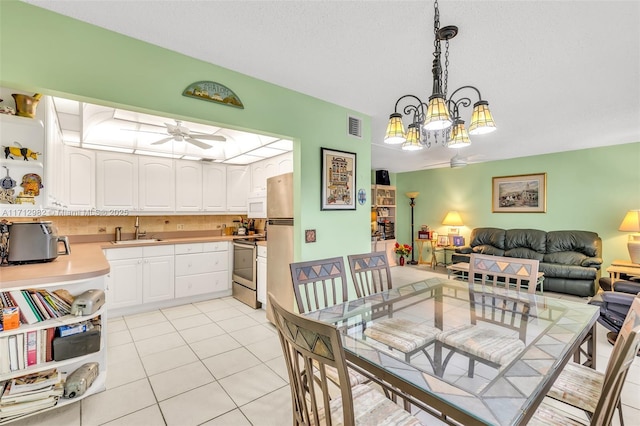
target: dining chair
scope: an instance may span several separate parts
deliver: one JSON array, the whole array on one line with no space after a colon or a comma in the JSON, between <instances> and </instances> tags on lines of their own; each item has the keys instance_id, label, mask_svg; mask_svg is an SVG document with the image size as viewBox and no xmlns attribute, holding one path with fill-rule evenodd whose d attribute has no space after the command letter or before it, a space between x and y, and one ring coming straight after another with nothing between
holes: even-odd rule
<instances>
[{"instance_id":1,"label":"dining chair","mask_svg":"<svg viewBox=\"0 0 640 426\"><path fill-rule=\"evenodd\" d=\"M526 259L478 254L470 254L470 259L468 279L470 283L476 282L485 285L512 287L517 291L521 291L523 284L527 286L528 293L535 293L537 284L539 265L539 261L534 259Z\"/></svg>"},{"instance_id":2,"label":"dining chair","mask_svg":"<svg viewBox=\"0 0 640 426\"><path fill-rule=\"evenodd\" d=\"M388 424L399 425L420 425L419 421L382 394L365 384L359 384L355 386L339 386L340 396L334 397L330 396L327 369L331 368L335 370L342 385L349 382L345 355L339 331L335 326L298 315L284 309L269 292L269 304L279 336L288 372L293 412L293 424L306 426L342 424L348 426L357 424L366 425ZM308 382L306 372L314 368L318 371L317 380Z\"/></svg>"},{"instance_id":3,"label":"dining chair","mask_svg":"<svg viewBox=\"0 0 640 426\"><path fill-rule=\"evenodd\" d=\"M435 336L441 331L433 327L419 324L413 321L402 318L393 318L393 305L381 303L378 307L372 305L370 317L366 318L369 322L364 323L364 335L393 349L402 353L407 363L417 352L423 352L428 345L435 341ZM373 252L347 256L353 284L358 298L373 295L393 288L390 269L386 252ZM379 319L386 316L387 318Z\"/></svg>"},{"instance_id":4,"label":"dining chair","mask_svg":"<svg viewBox=\"0 0 640 426\"><path fill-rule=\"evenodd\" d=\"M634 299L617 338L605 372L603 373L573 362L567 364L553 385L547 396L580 409L586 413L590 425L606 425L610 424L617 407L621 425L624 425L621 400L621 392L630 367L638 353L640 346L640 292ZM559 425L570 424L586 424L583 422L572 423L577 419L567 419L565 414L549 404L544 402L533 415L530 425L554 423Z\"/></svg>"},{"instance_id":5,"label":"dining chair","mask_svg":"<svg viewBox=\"0 0 640 426\"><path fill-rule=\"evenodd\" d=\"M474 377L475 362L479 362L488 366L499 369L505 366L514 359L525 347L526 335L531 303L528 299L507 293L503 289L493 290L477 290L471 282L470 278L469 294L470 312L470 323L450 330L443 331L436 336L439 343L450 350L442 365L443 372L453 354L461 354L469 358L468 377Z\"/></svg>"}]
</instances>

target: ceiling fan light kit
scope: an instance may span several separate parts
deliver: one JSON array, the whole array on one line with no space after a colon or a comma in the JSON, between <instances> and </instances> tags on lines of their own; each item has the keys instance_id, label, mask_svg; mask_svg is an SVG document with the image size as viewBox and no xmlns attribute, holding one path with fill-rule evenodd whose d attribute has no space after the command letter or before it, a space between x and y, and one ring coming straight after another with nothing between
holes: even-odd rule
<instances>
[{"instance_id":1,"label":"ceiling fan light kit","mask_svg":"<svg viewBox=\"0 0 640 426\"><path fill-rule=\"evenodd\" d=\"M437 144L439 136L442 140L442 144L450 148L462 148L471 145L470 135L479 135L496 131L496 126L487 101L483 99L479 90L475 86L465 85L455 90L447 97L449 53L449 41L458 34L458 26L446 26L440 29L438 1L434 3L434 56L432 68L433 80L432 92L427 104L415 95L403 95L396 101L394 113L390 115L384 142L388 144L402 144L402 150L413 151L431 147L431 137ZM461 91L474 92L478 100L474 104L468 132L465 126L465 121L460 118L460 109L471 107L472 101L470 97L461 95ZM444 42L445 67L443 72L441 60L442 52L441 42ZM402 121L403 115L411 119L406 132ZM452 157L451 167L459 167L467 164L463 161L456 161L455 165ZM406 105L399 111L399 107L401 103ZM458 160L464 160L457 154Z\"/></svg>"}]
</instances>

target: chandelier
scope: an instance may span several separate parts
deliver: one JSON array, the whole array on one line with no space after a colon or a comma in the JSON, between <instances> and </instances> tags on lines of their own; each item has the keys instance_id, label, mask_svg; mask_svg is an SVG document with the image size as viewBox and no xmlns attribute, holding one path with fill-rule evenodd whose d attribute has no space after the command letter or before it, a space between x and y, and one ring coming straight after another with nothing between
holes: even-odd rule
<instances>
[{"instance_id":1,"label":"chandelier","mask_svg":"<svg viewBox=\"0 0 640 426\"><path fill-rule=\"evenodd\" d=\"M414 95L403 95L396 101L394 113L390 115L384 142L390 144L402 144L402 150L418 150L431 147L431 140L437 143L440 136L444 145L450 148L461 148L472 144L469 136L489 133L497 129L487 101L483 100L479 90L473 86L467 85L454 90L448 98L447 96L449 54L449 40L457 35L459 29L455 26L446 26L440 29L438 1L434 1L434 36L435 34L432 72L433 76L432 94L426 103ZM478 101L474 103L471 119L468 131L465 127L465 121L460 118L460 109L471 106L472 99L462 93L469 93L477 95ZM445 62L444 73L441 62L442 50L441 45L444 41L445 55ZM402 119L404 113L411 121L405 133L404 125ZM408 104L402 109L403 115L397 111L401 103Z\"/></svg>"}]
</instances>

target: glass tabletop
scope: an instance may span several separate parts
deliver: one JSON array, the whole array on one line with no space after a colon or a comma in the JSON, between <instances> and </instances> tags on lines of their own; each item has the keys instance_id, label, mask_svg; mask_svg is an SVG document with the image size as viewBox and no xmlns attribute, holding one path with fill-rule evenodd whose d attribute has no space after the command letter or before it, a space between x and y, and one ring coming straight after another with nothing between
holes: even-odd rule
<instances>
[{"instance_id":1,"label":"glass tabletop","mask_svg":"<svg viewBox=\"0 0 640 426\"><path fill-rule=\"evenodd\" d=\"M559 372L591 330L598 316L598 308L588 304L497 288L440 278L433 278L309 313L308 317L335 324L342 332L344 349L349 362L374 376L379 377L422 402L464 422L506 425L523 423L528 417L525 413L535 409Z\"/></svg>"}]
</instances>

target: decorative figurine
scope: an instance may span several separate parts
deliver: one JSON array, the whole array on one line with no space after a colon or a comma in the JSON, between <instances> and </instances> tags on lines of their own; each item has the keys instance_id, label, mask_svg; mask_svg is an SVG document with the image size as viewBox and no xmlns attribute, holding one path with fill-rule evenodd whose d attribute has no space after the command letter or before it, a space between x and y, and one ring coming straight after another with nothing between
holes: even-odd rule
<instances>
[{"instance_id":1,"label":"decorative figurine","mask_svg":"<svg viewBox=\"0 0 640 426\"><path fill-rule=\"evenodd\" d=\"M35 152L28 148L23 147L19 142L13 142L18 146L4 146L5 159L12 158L10 159L15 159L15 157L23 157L23 161L28 161L30 157L33 161L38 159L38 155L42 153Z\"/></svg>"}]
</instances>

